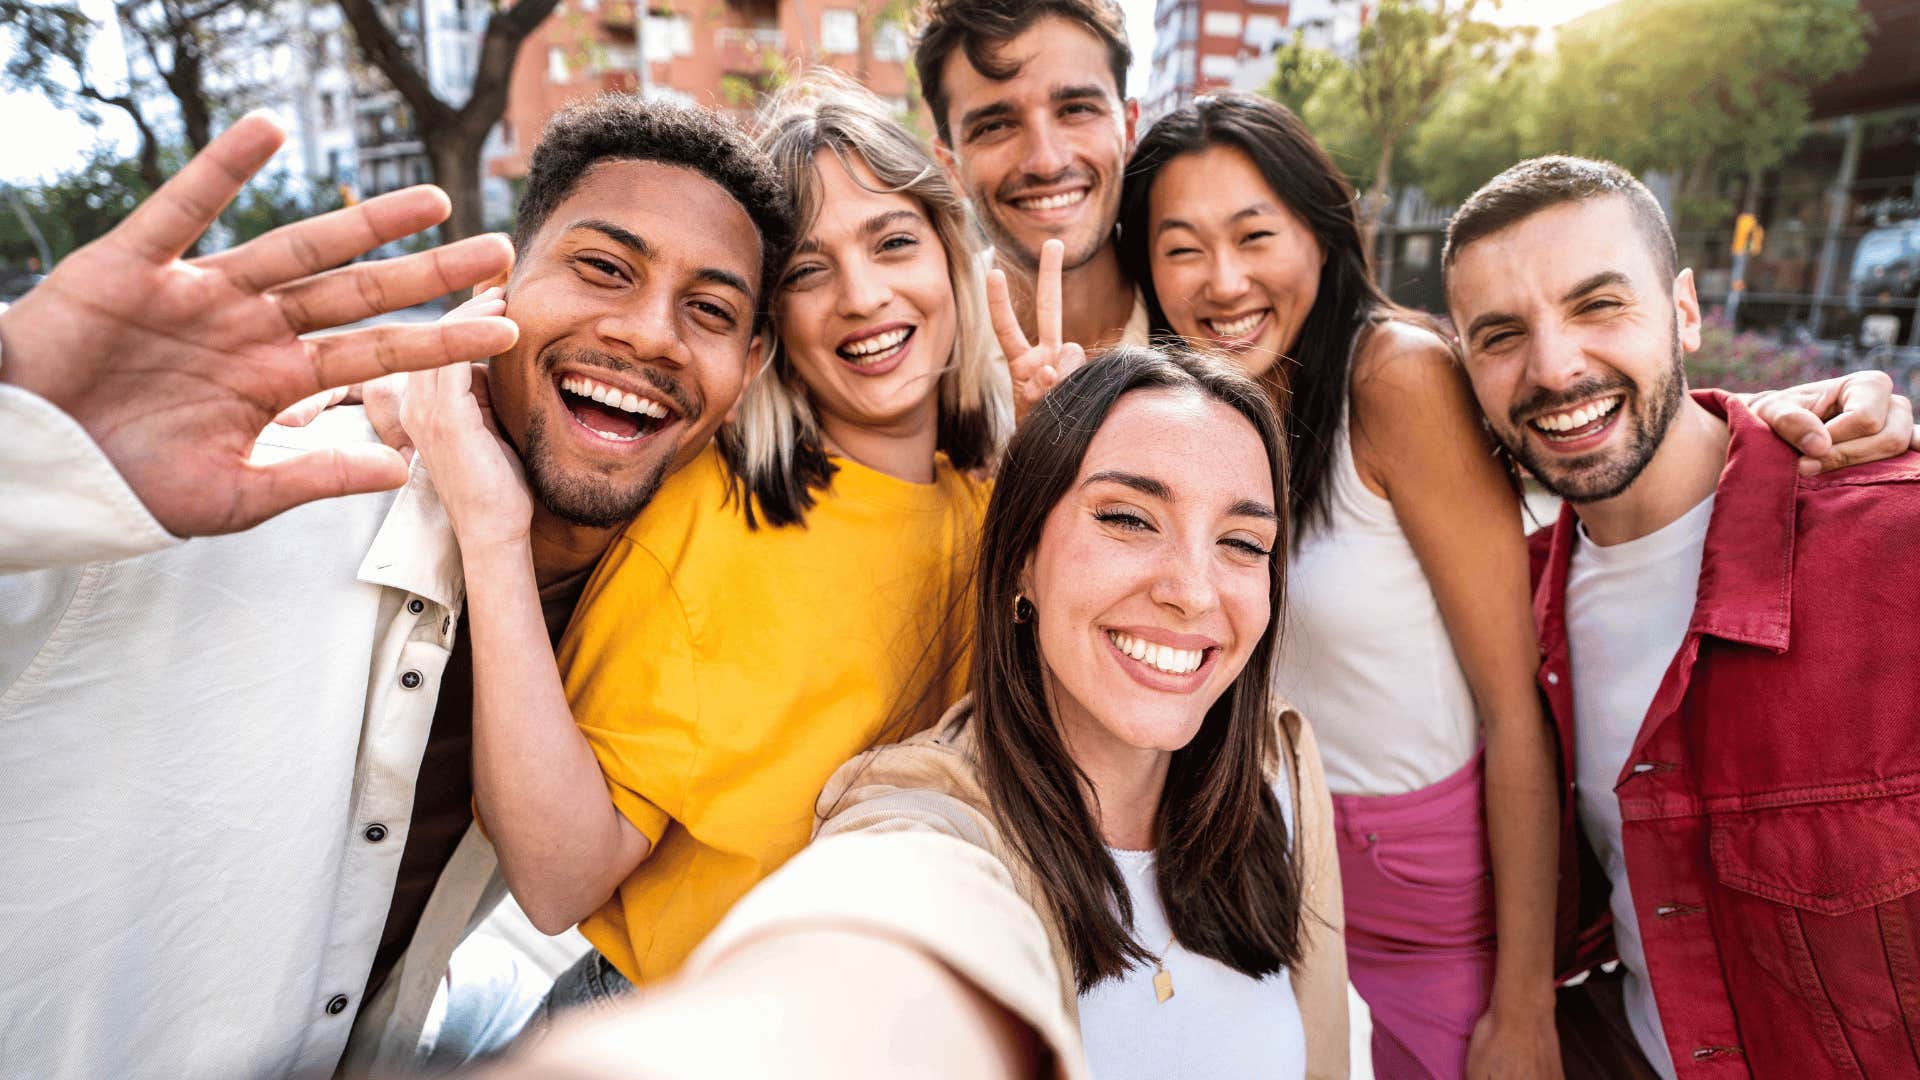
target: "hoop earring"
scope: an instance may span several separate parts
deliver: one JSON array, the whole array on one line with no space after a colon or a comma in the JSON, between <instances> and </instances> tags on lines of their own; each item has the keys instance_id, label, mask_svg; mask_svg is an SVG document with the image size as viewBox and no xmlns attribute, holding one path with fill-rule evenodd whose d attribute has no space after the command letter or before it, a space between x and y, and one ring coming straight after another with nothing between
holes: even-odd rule
<instances>
[{"instance_id":1,"label":"hoop earring","mask_svg":"<svg viewBox=\"0 0 1920 1080\"><path fill-rule=\"evenodd\" d=\"M1031 601L1026 598L1023 593L1016 593L1013 602L1013 614L1012 621L1016 624L1023 624L1031 621L1035 615L1035 608Z\"/></svg>"}]
</instances>

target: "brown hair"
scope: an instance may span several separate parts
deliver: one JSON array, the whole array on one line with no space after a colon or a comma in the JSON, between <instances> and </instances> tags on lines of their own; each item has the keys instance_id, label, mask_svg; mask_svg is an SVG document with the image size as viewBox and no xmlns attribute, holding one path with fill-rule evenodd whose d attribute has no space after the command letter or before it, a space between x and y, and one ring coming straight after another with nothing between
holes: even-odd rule
<instances>
[{"instance_id":1,"label":"brown hair","mask_svg":"<svg viewBox=\"0 0 1920 1080\"><path fill-rule=\"evenodd\" d=\"M1251 424L1264 445L1283 522L1270 561L1270 622L1228 690L1212 704L1194 740L1173 753L1157 815L1156 885L1179 943L1253 977L1271 975L1300 957L1301 871L1264 765L1278 754L1276 704L1269 687L1284 595L1286 450L1280 423L1263 389L1222 361L1172 345L1150 348L1122 346L1081 367L1043 398L1012 438L983 523L972 681L982 779L998 824L1037 876L1056 915L1081 991L1154 956L1132 934L1131 898L1087 803L1089 780L1072 760L1049 710L1033 623L1011 620L1019 577L1053 509L1073 484L1091 442L1118 399L1144 389L1193 390L1231 406Z\"/></svg>"},{"instance_id":2,"label":"brown hair","mask_svg":"<svg viewBox=\"0 0 1920 1080\"><path fill-rule=\"evenodd\" d=\"M1625 198L1663 276L1671 279L1678 271L1679 260L1667 217L1649 190L1628 171L1611 162L1561 155L1529 159L1506 169L1469 197L1457 210L1448 225L1442 257L1443 274L1452 267L1460 249L1555 206L1609 196Z\"/></svg>"},{"instance_id":3,"label":"brown hair","mask_svg":"<svg viewBox=\"0 0 1920 1080\"><path fill-rule=\"evenodd\" d=\"M939 140L952 146L948 112L950 103L944 82L945 66L956 48L962 50L971 65L992 81L1006 81L1018 75L1019 65L997 60L995 52L1043 18L1057 16L1084 27L1105 45L1117 96L1123 99L1132 54L1126 36L1124 13L1114 0L927 0L920 12L921 25L915 47L914 62L924 99L933 115Z\"/></svg>"}]
</instances>

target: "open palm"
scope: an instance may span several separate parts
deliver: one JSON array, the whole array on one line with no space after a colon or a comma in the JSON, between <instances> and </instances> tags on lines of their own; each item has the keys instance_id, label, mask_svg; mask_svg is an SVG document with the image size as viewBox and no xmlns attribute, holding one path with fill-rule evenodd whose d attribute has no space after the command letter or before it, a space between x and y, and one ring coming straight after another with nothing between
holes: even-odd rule
<instances>
[{"instance_id":1,"label":"open palm","mask_svg":"<svg viewBox=\"0 0 1920 1080\"><path fill-rule=\"evenodd\" d=\"M251 463L252 444L282 408L322 390L387 374L482 358L510 347L516 330L505 318L369 327L323 336L314 332L397 310L496 276L511 264L512 250L503 237L482 236L393 260L341 266L369 250L444 220L449 207L445 194L430 186L409 189L275 230L235 249L191 260L179 257L272 154L285 135L269 120L256 114L227 130L114 230L61 262L37 288L0 316L0 380L39 394L84 426L157 520L178 536L240 531L307 500L400 486L406 466L394 451L374 444L320 451L265 466Z\"/></svg>"}]
</instances>

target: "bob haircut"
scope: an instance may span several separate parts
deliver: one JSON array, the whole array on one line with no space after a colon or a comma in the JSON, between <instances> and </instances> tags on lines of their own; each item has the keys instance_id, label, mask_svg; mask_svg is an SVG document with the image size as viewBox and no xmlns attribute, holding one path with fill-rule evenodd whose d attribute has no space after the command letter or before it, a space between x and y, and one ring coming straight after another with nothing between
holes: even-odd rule
<instances>
[{"instance_id":1,"label":"bob haircut","mask_svg":"<svg viewBox=\"0 0 1920 1080\"><path fill-rule=\"evenodd\" d=\"M883 186L873 190L907 195L920 203L943 247L957 311L954 350L939 378L936 446L958 471L990 468L1012 425L1010 382L1004 368L993 362L978 243L965 201L920 143L873 94L834 72L817 70L773 99L764 115L758 142L792 195L799 225L794 236L803 239L819 216L823 195L816 171L829 155L853 175L852 160L863 162ZM757 513L775 527L802 523L816 492L829 486L833 472L804 382L775 339L765 368L741 396L737 418L722 427L718 441L751 526ZM776 285L771 306L778 327L779 291Z\"/></svg>"},{"instance_id":2,"label":"bob haircut","mask_svg":"<svg viewBox=\"0 0 1920 1080\"><path fill-rule=\"evenodd\" d=\"M1179 157L1223 145L1245 153L1286 208L1308 227L1325 255L1316 298L1291 348L1259 379L1285 413L1290 447L1290 508L1295 537L1311 525L1328 521L1333 447L1350 398L1352 358L1367 330L1391 318L1430 328L1446 340L1433 319L1396 307L1375 285L1359 222L1355 192L1298 117L1283 105L1246 93L1203 96L1160 119L1141 139L1124 175L1118 253L1132 279L1143 284L1150 321L1156 332L1172 332L1152 284L1149 229L1151 189L1163 167Z\"/></svg>"},{"instance_id":3,"label":"bob haircut","mask_svg":"<svg viewBox=\"0 0 1920 1080\"><path fill-rule=\"evenodd\" d=\"M971 675L982 777L998 822L1039 878L1060 922L1081 991L1154 956L1132 934L1131 899L1088 806L1088 779L1072 760L1049 708L1034 624L1011 619L1022 570L1038 546L1046 520L1076 480L1090 444L1118 400L1132 391L1157 390L1197 393L1230 406L1250 423L1266 450L1281 517L1280 542L1270 559L1270 620L1245 666L1208 712L1195 739L1174 753L1158 810L1156 883L1177 938L1185 947L1254 977L1272 974L1300 957L1301 872L1264 765L1278 753L1276 703L1269 690L1285 585L1286 448L1280 423L1264 389L1222 360L1176 346L1118 347L1072 373L1040 401L1012 439L985 517L980 557L976 641Z\"/></svg>"}]
</instances>

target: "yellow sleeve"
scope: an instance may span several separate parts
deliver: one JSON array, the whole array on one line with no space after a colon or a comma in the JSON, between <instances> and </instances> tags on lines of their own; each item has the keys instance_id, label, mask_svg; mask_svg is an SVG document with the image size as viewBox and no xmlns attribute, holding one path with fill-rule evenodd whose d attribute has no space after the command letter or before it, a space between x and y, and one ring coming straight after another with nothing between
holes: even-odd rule
<instances>
[{"instance_id":1,"label":"yellow sleeve","mask_svg":"<svg viewBox=\"0 0 1920 1080\"><path fill-rule=\"evenodd\" d=\"M700 709L696 662L690 625L673 582L658 559L624 536L617 541L588 584L559 650L563 681L572 713L600 763L614 806L655 845L682 809L690 766L695 757Z\"/></svg>"}]
</instances>

